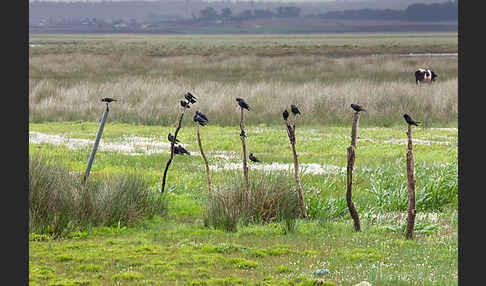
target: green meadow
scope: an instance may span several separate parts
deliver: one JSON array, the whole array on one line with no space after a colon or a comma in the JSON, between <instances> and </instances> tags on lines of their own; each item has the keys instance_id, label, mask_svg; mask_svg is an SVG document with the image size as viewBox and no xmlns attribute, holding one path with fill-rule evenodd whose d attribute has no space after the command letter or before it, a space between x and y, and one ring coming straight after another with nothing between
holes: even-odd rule
<instances>
[{"instance_id":1,"label":"green meadow","mask_svg":"<svg viewBox=\"0 0 486 286\"><path fill-rule=\"evenodd\" d=\"M363 281L376 285L458 285L458 202L457 57L402 57L390 55L324 55L310 55L308 47L316 48L317 36L299 37L294 42L287 36L266 38L262 36L195 36L193 43L187 37L159 36L116 36L34 35L29 41L56 44L29 51L29 216L29 285L355 285ZM252 221L240 214L235 215L235 230L229 231L208 223L208 216L214 209L209 200L205 165L198 146L193 114L198 108L209 117L209 125L199 128L203 148L209 162L213 191L221 197L241 188L243 180L238 107L234 97L243 97L255 109L245 113L247 151L256 154L262 163L249 162L249 177L252 190L262 190L262 197L269 198L272 192L294 190L293 157L281 111L295 101L302 109L302 117L297 118L296 147L299 158L301 180L308 218L291 218L291 227L277 215L262 214ZM432 34L411 36L408 46L403 35L355 35L357 47L383 52L383 45L396 45L413 52L457 45L451 35ZM407 125L401 116L405 111L424 124L413 129L417 207L414 238L406 241L404 234L407 214L406 135ZM346 202L346 149L351 142L352 102L363 104L369 111L361 113L353 178L353 200L360 216L362 232L355 232ZM185 91L191 91L199 99L184 115L178 138L191 155L176 155L168 172L165 193L160 187L163 172L170 155L167 133L174 134L180 101ZM112 103L99 148L85 186L79 183L86 168L105 105L99 101L102 96L119 97L121 101ZM427 63L442 76L437 83L417 87L411 78L413 69ZM353 35L329 37L327 44L336 48L353 40ZM282 43L293 43L294 54L283 56ZM161 40L171 44L170 53L159 56ZM245 42L254 49L251 55L243 55L240 48ZM256 52L269 50L265 43L277 51L272 55ZM315 275L317 269L328 269L327 274ZM357 75L348 80L350 68ZM274 205L263 205L263 210L273 209ZM204 52L196 52L196 42Z\"/></svg>"}]
</instances>

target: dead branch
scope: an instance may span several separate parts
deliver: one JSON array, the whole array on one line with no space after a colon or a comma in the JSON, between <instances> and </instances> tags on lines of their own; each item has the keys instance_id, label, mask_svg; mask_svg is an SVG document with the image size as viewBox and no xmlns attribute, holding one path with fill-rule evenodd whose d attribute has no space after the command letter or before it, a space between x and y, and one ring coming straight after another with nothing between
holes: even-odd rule
<instances>
[{"instance_id":1,"label":"dead branch","mask_svg":"<svg viewBox=\"0 0 486 286\"><path fill-rule=\"evenodd\" d=\"M177 126L174 135L174 139L171 141L170 156L169 160L167 161L166 166L164 170L163 175L161 186L161 192L163 193L165 188L167 172L172 161L174 156L174 148L178 133L181 127L182 120L185 112L188 107L189 109L189 104L186 105L188 106L184 106L182 111L179 117Z\"/></svg>"},{"instance_id":2,"label":"dead branch","mask_svg":"<svg viewBox=\"0 0 486 286\"><path fill-rule=\"evenodd\" d=\"M355 159L355 154L357 138L359 117L359 110L353 114L353 121L351 133L351 143L347 150L347 178L346 199L348 208L351 216L354 222L355 231L361 231L359 216L356 208L352 200L352 189L353 171Z\"/></svg>"},{"instance_id":3,"label":"dead branch","mask_svg":"<svg viewBox=\"0 0 486 286\"><path fill-rule=\"evenodd\" d=\"M408 191L408 211L406 231L405 235L406 239L412 239L413 237L415 217L416 215L416 204L415 189L414 166L414 161L412 145L412 139L411 124L409 124L407 133L408 137L407 152L407 169Z\"/></svg>"},{"instance_id":4,"label":"dead branch","mask_svg":"<svg viewBox=\"0 0 486 286\"><path fill-rule=\"evenodd\" d=\"M208 183L208 192L209 200L212 200L212 191L211 184L210 171L208 161L203 150L203 149L200 136L199 128L199 124L197 123L196 122L197 140L201 154L204 160L206 168L206 171Z\"/></svg>"},{"instance_id":5,"label":"dead branch","mask_svg":"<svg viewBox=\"0 0 486 286\"><path fill-rule=\"evenodd\" d=\"M248 171L247 162L246 139L246 134L244 128L244 112L243 108L239 108L241 109L240 128L241 132L240 134L240 138L242 142L242 148L243 152L242 156L243 162L243 168L244 176L246 187L247 193L249 189Z\"/></svg>"},{"instance_id":6,"label":"dead branch","mask_svg":"<svg viewBox=\"0 0 486 286\"><path fill-rule=\"evenodd\" d=\"M296 182L298 194L300 202L301 213L303 218L307 218L307 214L306 210L305 201L303 195L300 178L298 157L296 149L295 128L295 117L294 119L290 124L288 120L285 121L287 129L287 132L292 149L294 160L294 171Z\"/></svg>"}]
</instances>

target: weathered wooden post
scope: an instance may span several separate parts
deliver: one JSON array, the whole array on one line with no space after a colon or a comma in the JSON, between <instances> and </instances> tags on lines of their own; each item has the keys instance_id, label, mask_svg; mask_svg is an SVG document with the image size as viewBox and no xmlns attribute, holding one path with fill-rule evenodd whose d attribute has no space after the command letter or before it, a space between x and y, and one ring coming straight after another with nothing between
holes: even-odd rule
<instances>
[{"instance_id":1,"label":"weathered wooden post","mask_svg":"<svg viewBox=\"0 0 486 286\"><path fill-rule=\"evenodd\" d=\"M351 134L351 141L350 145L347 149L347 174L346 195L346 199L348 208L351 216L354 222L354 227L355 231L361 231L359 216L356 208L352 200L352 191L353 171L355 159L355 154L358 130L359 114L360 111L365 111L362 107L358 105L352 104L351 107L356 111L353 115L353 120Z\"/></svg>"},{"instance_id":2,"label":"weathered wooden post","mask_svg":"<svg viewBox=\"0 0 486 286\"><path fill-rule=\"evenodd\" d=\"M102 134L104 127L109 111L109 102L106 102L106 108L102 116L102 117L98 131L92 150L90 156L85 173L84 174L83 181L83 185L86 181L89 175L92 164L97 151Z\"/></svg>"},{"instance_id":3,"label":"weathered wooden post","mask_svg":"<svg viewBox=\"0 0 486 286\"><path fill-rule=\"evenodd\" d=\"M295 126L296 122L296 115L301 113L294 107L292 108L292 112L294 115L294 119L291 123L288 119L288 112L286 109L283 114L283 115L287 129L287 132L292 149L294 161L294 171L299 199L300 206L301 210L301 214L303 218L307 218L307 214L306 209L305 202L301 185L299 170L299 163L296 148Z\"/></svg>"},{"instance_id":4,"label":"weathered wooden post","mask_svg":"<svg viewBox=\"0 0 486 286\"><path fill-rule=\"evenodd\" d=\"M235 98L238 103L240 107L241 112L240 123L240 138L242 142L242 152L243 152L242 156L243 170L247 193L249 190L249 186L248 171L247 160L246 139L246 134L244 128L244 109L250 110L250 108L248 104L241 98Z\"/></svg>"},{"instance_id":5,"label":"weathered wooden post","mask_svg":"<svg viewBox=\"0 0 486 286\"><path fill-rule=\"evenodd\" d=\"M184 96L187 100L188 101L181 100L180 104L183 108L178 120L176 129L174 135L173 140L171 140L170 157L166 164L166 166L164 170L161 185L161 193L163 193L165 189L166 179L167 172L172 161L174 156L174 152L175 144L179 130L180 130L182 121L185 111L189 108L191 103L195 103L196 99L192 94L188 92Z\"/></svg>"},{"instance_id":6,"label":"weathered wooden post","mask_svg":"<svg viewBox=\"0 0 486 286\"><path fill-rule=\"evenodd\" d=\"M414 166L414 161L412 145L412 138L411 125L408 125L408 129L407 136L408 134L407 155L407 170L408 192L408 211L406 231L406 239L413 239L414 225L416 214L416 202L415 189Z\"/></svg>"},{"instance_id":7,"label":"weathered wooden post","mask_svg":"<svg viewBox=\"0 0 486 286\"><path fill-rule=\"evenodd\" d=\"M196 123L197 140L201 154L202 157L205 163L208 185L208 195L210 202L212 199L212 194L211 181L209 164L202 147L201 138L199 130L199 125L203 125L202 126L206 125L208 121L205 115L201 114L203 113L196 112L196 113L193 119Z\"/></svg>"},{"instance_id":8,"label":"weathered wooden post","mask_svg":"<svg viewBox=\"0 0 486 286\"><path fill-rule=\"evenodd\" d=\"M419 121L413 121L407 113L403 116L408 124L408 129L407 134L408 138L407 149L407 162L406 160L407 168L408 194L408 211L407 220L406 231L405 235L406 239L413 239L414 227L415 220L416 214L416 202L415 189L414 166L414 161L412 143L412 125L418 126Z\"/></svg>"}]
</instances>

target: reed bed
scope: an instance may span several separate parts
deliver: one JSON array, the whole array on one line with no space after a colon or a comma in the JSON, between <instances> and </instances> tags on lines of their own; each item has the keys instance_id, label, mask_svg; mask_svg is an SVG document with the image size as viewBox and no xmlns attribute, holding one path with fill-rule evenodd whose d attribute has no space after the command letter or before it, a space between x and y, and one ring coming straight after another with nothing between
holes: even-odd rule
<instances>
[{"instance_id":1,"label":"reed bed","mask_svg":"<svg viewBox=\"0 0 486 286\"><path fill-rule=\"evenodd\" d=\"M234 97L243 97L252 107L254 112L247 119L247 124L281 124L281 112L292 103L296 103L302 111L302 124L343 124L349 122L350 103L359 103L366 107L369 112L362 119L361 124L380 126L388 126L402 122L401 114L411 112L415 118L419 118L426 125L446 125L457 121L458 111L457 78L418 88L414 83L394 82L380 83L359 79L340 84L328 84L318 81L303 83L292 83L280 81L230 84L211 81L202 82L195 85L190 85L182 79L177 81L126 76L109 83L99 84L91 82L84 82L68 87L57 86L49 80L43 80L32 83L29 101L29 122L62 121L74 121L78 120L97 121L102 115L104 106L100 101L102 96L121 98L121 101L111 105L113 111L110 115L110 121L154 125L168 125L175 122L180 95L191 90L198 98L197 108L210 115L212 124L227 125L234 125L238 123L237 106L234 101Z\"/></svg>"},{"instance_id":2,"label":"reed bed","mask_svg":"<svg viewBox=\"0 0 486 286\"><path fill-rule=\"evenodd\" d=\"M458 56L419 56L411 57L388 54L380 54L339 57L331 56L329 49L350 46L373 47L372 51L380 53L387 52L386 47L409 42L418 46L408 48L408 52L424 52L441 39L453 45L453 38L433 35L406 38L402 36L379 37L371 35L363 36L356 35L335 37L300 36L293 39L286 37L197 37L191 40L184 37L147 37L107 38L92 36L84 39L65 37L45 37L45 48L31 49L29 57L29 122L99 120L104 108L99 99L106 96L121 98L120 102L114 104L109 121L157 125L169 125L176 121L174 109L178 107L180 97L188 90L199 98L195 107L205 111L211 118L211 124L226 125L238 124L236 97L243 97L256 111L246 120L248 124L266 123L271 124L281 123L281 111L291 103L296 103L303 111L302 124L339 124L350 121L346 113L351 102L360 103L369 109L369 115L362 118L361 125L389 126L402 121L401 113L406 110L424 121L424 125L457 125L458 87ZM431 68L439 75L438 82L417 88L413 73L419 67ZM162 56L153 53L164 48L176 49L178 53ZM187 49L195 49L199 43L203 53L186 53ZM47 46L69 46L71 50L52 50ZM244 48L250 52L243 54L230 53L235 48ZM262 52L268 47L277 51L275 55L269 56ZM290 47L296 51L281 55ZM308 47L314 47L316 52L308 53Z\"/></svg>"}]
</instances>

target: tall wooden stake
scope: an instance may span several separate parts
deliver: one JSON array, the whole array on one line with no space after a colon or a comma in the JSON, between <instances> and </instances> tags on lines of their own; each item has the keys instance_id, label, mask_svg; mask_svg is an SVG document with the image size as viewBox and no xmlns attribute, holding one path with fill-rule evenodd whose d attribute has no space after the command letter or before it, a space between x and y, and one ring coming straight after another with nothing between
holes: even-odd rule
<instances>
[{"instance_id":1,"label":"tall wooden stake","mask_svg":"<svg viewBox=\"0 0 486 286\"><path fill-rule=\"evenodd\" d=\"M408 137L408 141L407 148L408 146L407 155L407 169L408 191L408 211L406 231L405 235L406 239L413 239L414 225L416 213L416 204L415 189L414 166L414 161L412 145L412 138L411 125L409 124L407 133Z\"/></svg>"},{"instance_id":2,"label":"tall wooden stake","mask_svg":"<svg viewBox=\"0 0 486 286\"><path fill-rule=\"evenodd\" d=\"M201 155L203 158L205 163L206 169L207 178L208 182L208 192L209 200L212 200L212 191L211 184L210 171L208 161L203 150L200 135L199 128L199 124L197 123L196 122L197 140L198 144L200 149Z\"/></svg>"},{"instance_id":3,"label":"tall wooden stake","mask_svg":"<svg viewBox=\"0 0 486 286\"><path fill-rule=\"evenodd\" d=\"M247 162L246 139L246 134L244 130L244 112L243 108L240 108L241 110L240 128L241 132L240 134L240 138L242 142L243 156L243 168L244 176L246 187L247 193L249 189L248 171Z\"/></svg>"},{"instance_id":4,"label":"tall wooden stake","mask_svg":"<svg viewBox=\"0 0 486 286\"><path fill-rule=\"evenodd\" d=\"M295 127L295 117L294 120L291 124L288 120L285 121L287 129L287 132L292 149L293 153L294 161L294 171L299 198L300 202L301 212L303 218L307 218L307 214L306 210L305 201L303 195L300 178L299 169L299 165L298 158L296 150Z\"/></svg>"},{"instance_id":5,"label":"tall wooden stake","mask_svg":"<svg viewBox=\"0 0 486 286\"><path fill-rule=\"evenodd\" d=\"M351 135L351 143L347 150L347 182L346 199L348 208L351 216L354 222L355 231L361 231L359 216L356 208L352 200L352 189L353 171L355 159L355 154L357 138L359 117L359 111L356 111L353 116L353 121Z\"/></svg>"},{"instance_id":6,"label":"tall wooden stake","mask_svg":"<svg viewBox=\"0 0 486 286\"><path fill-rule=\"evenodd\" d=\"M161 193L163 193L165 188L167 172L172 161L174 156L174 147L177 136L179 131L181 127L182 120L185 112L188 107L183 107L183 110L179 118L177 127L176 128L174 135L174 138L171 143L170 156L169 160L167 161L166 166L164 170L163 175L161 186Z\"/></svg>"},{"instance_id":7,"label":"tall wooden stake","mask_svg":"<svg viewBox=\"0 0 486 286\"><path fill-rule=\"evenodd\" d=\"M87 166L87 168L84 174L83 181L83 185L86 181L89 175L92 164L97 151L102 134L107 117L109 112L109 107L107 102L106 104L106 108L102 116L102 117L98 131L90 156Z\"/></svg>"}]
</instances>

